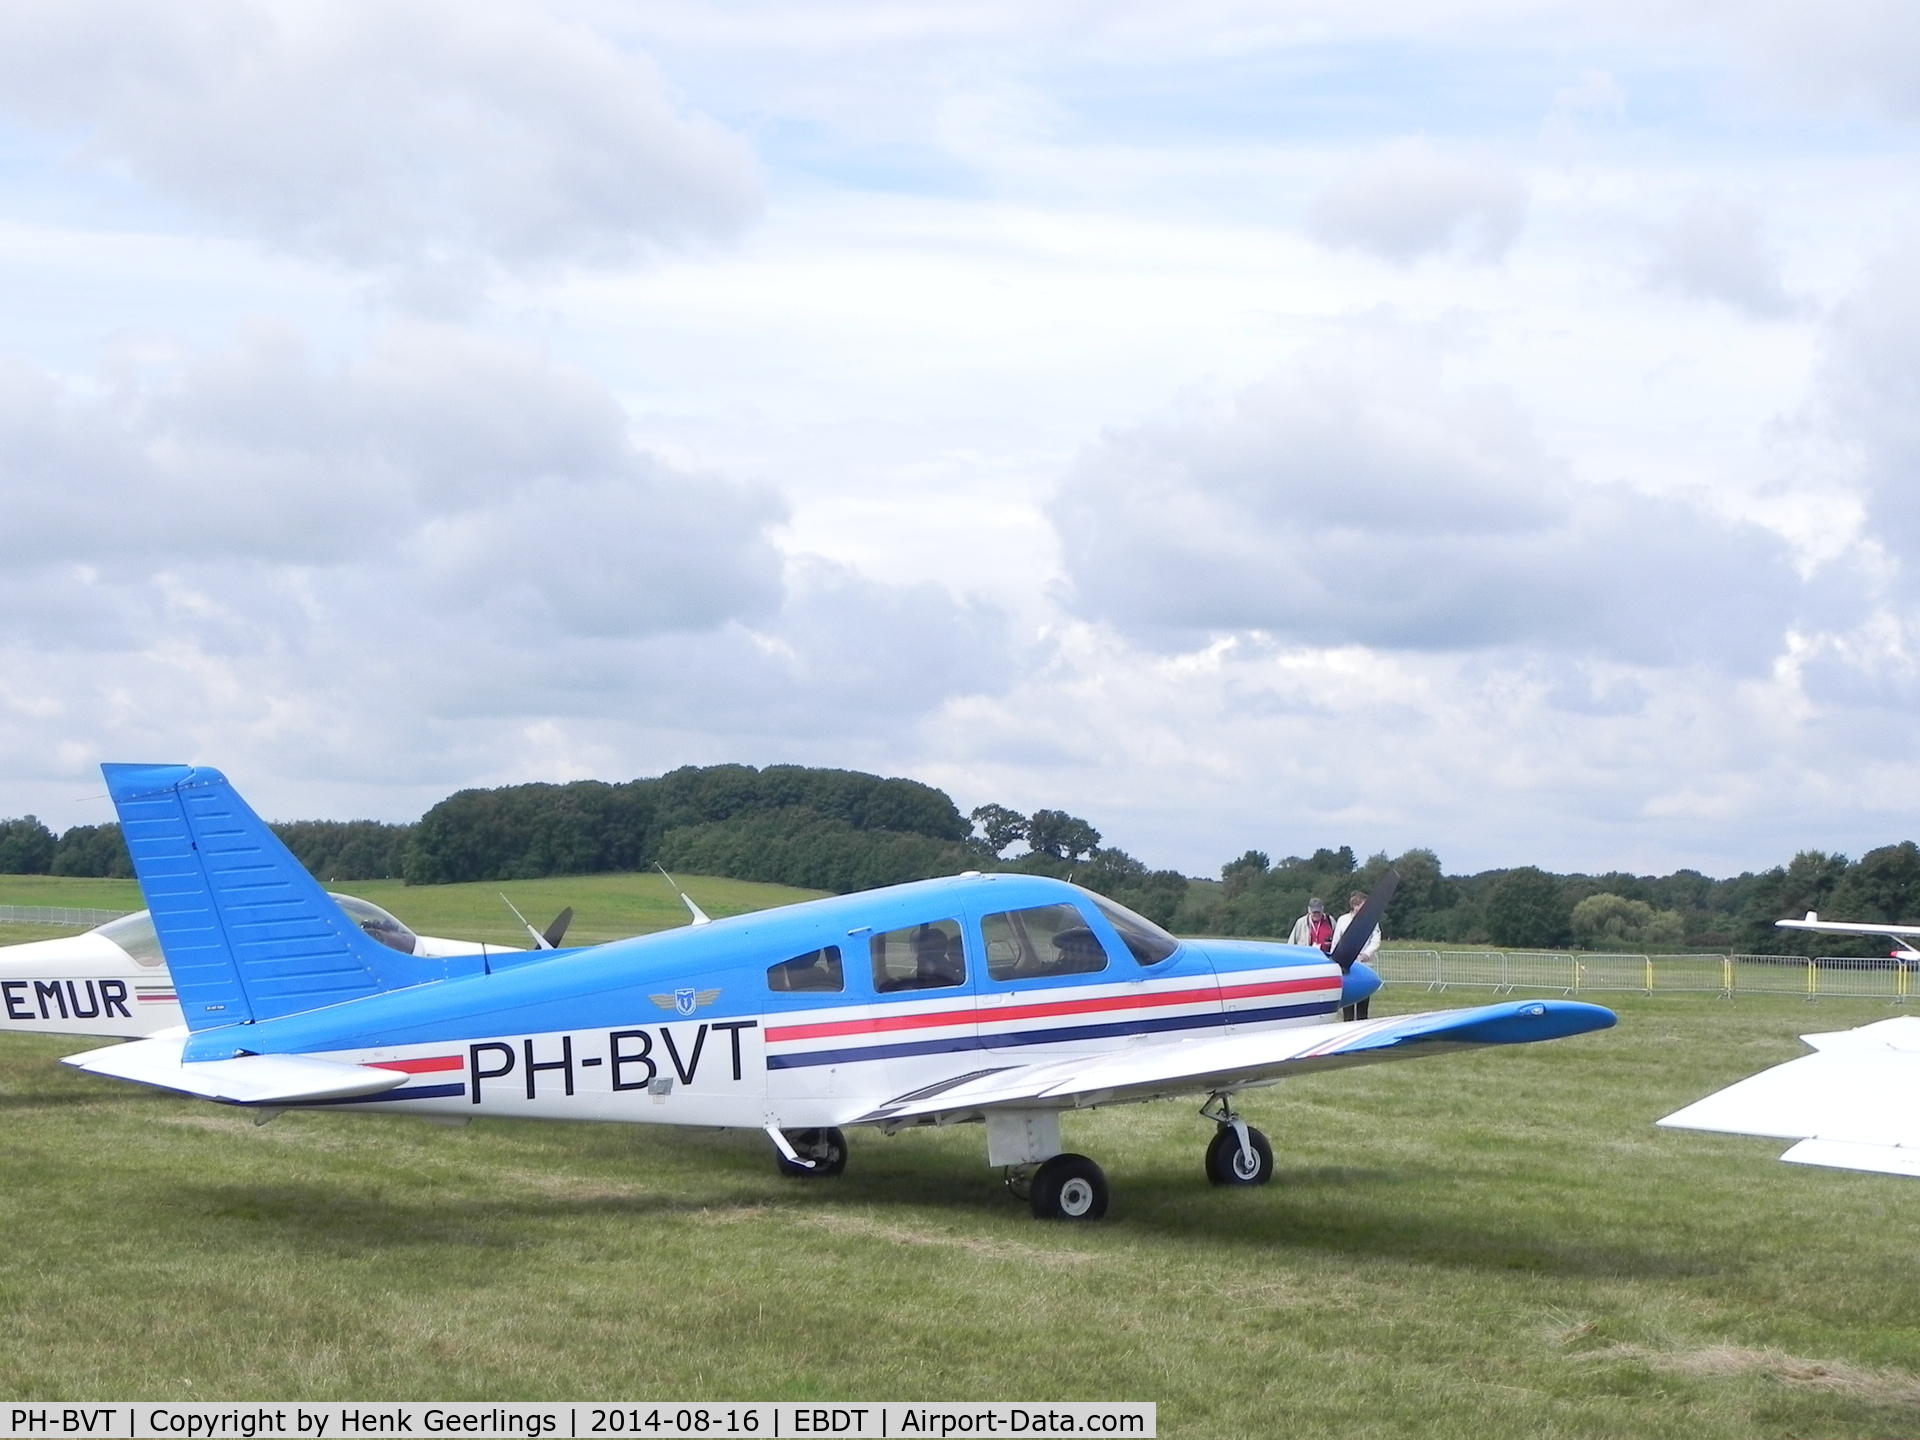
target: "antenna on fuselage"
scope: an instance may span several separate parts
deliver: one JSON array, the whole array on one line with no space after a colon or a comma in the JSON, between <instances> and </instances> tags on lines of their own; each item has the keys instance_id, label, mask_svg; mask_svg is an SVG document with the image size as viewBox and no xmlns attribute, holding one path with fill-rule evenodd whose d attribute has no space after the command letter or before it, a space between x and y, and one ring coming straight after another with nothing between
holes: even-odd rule
<instances>
[{"instance_id":1,"label":"antenna on fuselage","mask_svg":"<svg viewBox=\"0 0 1920 1440\"><path fill-rule=\"evenodd\" d=\"M500 897L533 939L535 949L556 949L573 917L573 907L565 908L544 934L533 927L505 894L500 892Z\"/></svg>"},{"instance_id":2,"label":"antenna on fuselage","mask_svg":"<svg viewBox=\"0 0 1920 1440\"><path fill-rule=\"evenodd\" d=\"M711 919L677 883L669 873L665 871L664 866L656 862L656 867L670 885L691 914L691 925L698 926L712 923Z\"/></svg>"}]
</instances>

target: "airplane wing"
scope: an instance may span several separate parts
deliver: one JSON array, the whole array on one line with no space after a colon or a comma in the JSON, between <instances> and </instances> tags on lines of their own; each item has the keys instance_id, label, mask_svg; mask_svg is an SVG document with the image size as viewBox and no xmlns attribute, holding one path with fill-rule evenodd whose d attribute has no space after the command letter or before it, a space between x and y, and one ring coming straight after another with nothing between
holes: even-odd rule
<instances>
[{"instance_id":1,"label":"airplane wing","mask_svg":"<svg viewBox=\"0 0 1920 1440\"><path fill-rule=\"evenodd\" d=\"M95 1074L137 1082L213 1100L241 1104L299 1103L374 1095L399 1086L410 1078L406 1073L297 1055L249 1055L226 1059L182 1063L187 1038L151 1039L87 1052L64 1058L62 1063Z\"/></svg>"},{"instance_id":2,"label":"airplane wing","mask_svg":"<svg viewBox=\"0 0 1920 1440\"><path fill-rule=\"evenodd\" d=\"M1780 1159L1791 1162L1920 1177L1920 1017L1899 1017L1849 1031L1803 1036L1817 1053L1776 1066L1715 1093L1656 1122L1662 1126L1798 1140Z\"/></svg>"},{"instance_id":3,"label":"airplane wing","mask_svg":"<svg viewBox=\"0 0 1920 1440\"><path fill-rule=\"evenodd\" d=\"M1565 1037L1613 1026L1616 1016L1602 1007L1571 1001L1519 1001L1466 1009L1415 1014L1355 1023L1333 1023L1142 1047L1114 1054L982 1070L899 1096L850 1123L890 1126L934 1118L959 1119L991 1109L1077 1108L1179 1095L1238 1090L1271 1084L1289 1075L1476 1048Z\"/></svg>"},{"instance_id":4,"label":"airplane wing","mask_svg":"<svg viewBox=\"0 0 1920 1440\"><path fill-rule=\"evenodd\" d=\"M1783 919L1775 922L1775 928L1781 928L1826 933L1893 937L1920 936L1920 925L1907 925L1825 921L1811 915L1803 920Z\"/></svg>"}]
</instances>

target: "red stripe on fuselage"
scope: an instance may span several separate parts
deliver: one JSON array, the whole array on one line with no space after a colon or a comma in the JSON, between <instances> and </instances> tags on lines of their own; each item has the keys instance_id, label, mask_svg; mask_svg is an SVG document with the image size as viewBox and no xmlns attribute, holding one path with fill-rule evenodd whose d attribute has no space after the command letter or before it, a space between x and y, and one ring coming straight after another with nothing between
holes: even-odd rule
<instances>
[{"instance_id":1,"label":"red stripe on fuselage","mask_svg":"<svg viewBox=\"0 0 1920 1440\"><path fill-rule=\"evenodd\" d=\"M1101 997L1060 1003L1044 1003L873 1017L864 1019L767 1028L767 1042L793 1041L951 1026L976 1022L996 1024L1007 1021L1184 1005L1335 988L1339 982L1333 975L1250 984Z\"/></svg>"},{"instance_id":2,"label":"red stripe on fuselage","mask_svg":"<svg viewBox=\"0 0 1920 1440\"><path fill-rule=\"evenodd\" d=\"M362 1062L370 1068L388 1069L413 1074L417 1074L459 1070L463 1068L465 1061L461 1055Z\"/></svg>"}]
</instances>

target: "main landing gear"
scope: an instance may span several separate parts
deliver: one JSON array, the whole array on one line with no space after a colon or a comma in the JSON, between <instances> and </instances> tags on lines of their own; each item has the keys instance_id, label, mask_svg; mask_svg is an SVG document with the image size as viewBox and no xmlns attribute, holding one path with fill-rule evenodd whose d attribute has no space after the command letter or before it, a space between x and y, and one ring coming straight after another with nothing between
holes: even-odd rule
<instances>
[{"instance_id":1,"label":"main landing gear","mask_svg":"<svg viewBox=\"0 0 1920 1440\"><path fill-rule=\"evenodd\" d=\"M779 1131L775 1141L777 1149L776 1162L781 1174L796 1177L827 1177L840 1175L846 1167L848 1155L847 1141L841 1129L828 1128Z\"/></svg>"},{"instance_id":2,"label":"main landing gear","mask_svg":"<svg viewBox=\"0 0 1920 1440\"><path fill-rule=\"evenodd\" d=\"M1008 1166L1006 1187L1018 1197L1027 1200L1035 1218L1045 1220L1095 1220L1105 1217L1111 1195L1105 1175L1096 1162L1083 1155L1062 1152L1039 1164Z\"/></svg>"},{"instance_id":3,"label":"main landing gear","mask_svg":"<svg viewBox=\"0 0 1920 1440\"><path fill-rule=\"evenodd\" d=\"M1271 1146L1262 1132L1249 1126L1233 1111L1229 1095L1212 1095L1199 1113L1216 1122L1216 1131L1206 1150L1205 1167L1209 1181L1215 1185L1261 1185L1269 1182L1274 1172L1274 1161Z\"/></svg>"}]
</instances>

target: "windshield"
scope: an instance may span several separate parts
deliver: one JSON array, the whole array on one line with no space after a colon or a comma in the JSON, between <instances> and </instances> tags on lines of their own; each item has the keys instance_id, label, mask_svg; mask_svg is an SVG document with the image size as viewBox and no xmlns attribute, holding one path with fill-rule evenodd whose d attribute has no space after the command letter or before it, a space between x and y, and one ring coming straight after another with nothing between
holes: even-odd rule
<instances>
[{"instance_id":1,"label":"windshield","mask_svg":"<svg viewBox=\"0 0 1920 1440\"><path fill-rule=\"evenodd\" d=\"M1114 901L1089 891L1089 898L1114 927L1140 965L1154 965L1171 956L1179 947L1180 941L1160 926Z\"/></svg>"}]
</instances>

